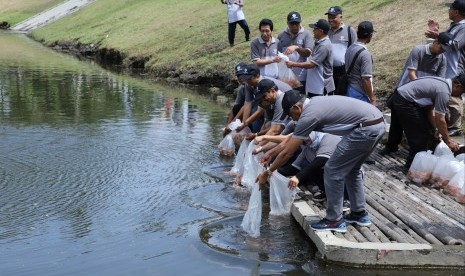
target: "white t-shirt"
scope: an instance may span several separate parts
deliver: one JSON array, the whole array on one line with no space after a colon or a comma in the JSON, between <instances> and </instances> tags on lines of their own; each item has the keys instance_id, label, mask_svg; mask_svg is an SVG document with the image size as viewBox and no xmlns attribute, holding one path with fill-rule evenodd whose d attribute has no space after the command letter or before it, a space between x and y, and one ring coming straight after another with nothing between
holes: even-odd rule
<instances>
[{"instance_id":1,"label":"white t-shirt","mask_svg":"<svg viewBox=\"0 0 465 276\"><path fill-rule=\"evenodd\" d=\"M245 18L244 14L241 7L235 3L241 3L242 5L243 1L241 0L226 0L228 17L228 21L229 23L233 23L239 21L244 20Z\"/></svg>"}]
</instances>

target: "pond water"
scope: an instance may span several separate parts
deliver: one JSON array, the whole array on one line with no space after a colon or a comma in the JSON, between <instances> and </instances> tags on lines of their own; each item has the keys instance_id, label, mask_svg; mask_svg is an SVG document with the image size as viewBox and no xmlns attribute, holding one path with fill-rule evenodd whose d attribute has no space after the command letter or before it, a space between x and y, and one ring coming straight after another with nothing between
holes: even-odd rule
<instances>
[{"instance_id":1,"label":"pond water","mask_svg":"<svg viewBox=\"0 0 465 276\"><path fill-rule=\"evenodd\" d=\"M261 274L312 275L411 275L412 271L372 270L340 267L315 260L316 249L291 217L272 218L268 216L265 202L261 236L256 239L249 238L239 227L248 202L249 192L231 184L233 178L225 174L234 160L220 158L217 147L228 108L197 91L170 87L109 72L92 63L52 51L22 35L0 33L0 185L0 275L257 275ZM454 275L453 271L427 271L426 275Z\"/></svg>"}]
</instances>

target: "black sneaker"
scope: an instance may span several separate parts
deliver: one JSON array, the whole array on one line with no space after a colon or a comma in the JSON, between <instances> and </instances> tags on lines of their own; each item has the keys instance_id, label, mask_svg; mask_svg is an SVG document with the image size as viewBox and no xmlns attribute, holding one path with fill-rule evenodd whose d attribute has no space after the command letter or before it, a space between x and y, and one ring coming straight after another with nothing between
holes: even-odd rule
<instances>
[{"instance_id":1,"label":"black sneaker","mask_svg":"<svg viewBox=\"0 0 465 276\"><path fill-rule=\"evenodd\" d=\"M462 134L462 133L461 129L449 129L448 132L449 136L461 136Z\"/></svg>"},{"instance_id":2,"label":"black sneaker","mask_svg":"<svg viewBox=\"0 0 465 276\"><path fill-rule=\"evenodd\" d=\"M321 202L326 200L326 194L323 192L316 192L313 196L313 201L317 202Z\"/></svg>"}]
</instances>

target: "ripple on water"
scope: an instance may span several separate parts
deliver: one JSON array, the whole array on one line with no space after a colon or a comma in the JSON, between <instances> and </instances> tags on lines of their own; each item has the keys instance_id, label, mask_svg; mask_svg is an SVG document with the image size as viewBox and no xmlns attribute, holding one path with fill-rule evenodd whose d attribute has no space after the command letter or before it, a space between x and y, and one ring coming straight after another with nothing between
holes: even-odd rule
<instances>
[{"instance_id":1,"label":"ripple on water","mask_svg":"<svg viewBox=\"0 0 465 276\"><path fill-rule=\"evenodd\" d=\"M307 237L303 235L301 230L295 221L289 216L268 216L268 214L263 214L259 238L251 238L243 231L240 225L244 216L239 216L223 219L210 224L202 228L200 232L200 239L211 248L221 252L247 258L252 255L257 256L260 261L281 262L297 264L302 264L313 258L317 250L311 243Z\"/></svg>"}]
</instances>

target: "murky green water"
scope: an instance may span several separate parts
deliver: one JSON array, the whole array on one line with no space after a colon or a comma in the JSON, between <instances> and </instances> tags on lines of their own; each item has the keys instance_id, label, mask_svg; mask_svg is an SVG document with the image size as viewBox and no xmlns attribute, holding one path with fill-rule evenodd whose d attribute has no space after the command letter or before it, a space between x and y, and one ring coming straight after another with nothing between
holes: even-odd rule
<instances>
[{"instance_id":1,"label":"murky green water","mask_svg":"<svg viewBox=\"0 0 465 276\"><path fill-rule=\"evenodd\" d=\"M261 238L254 239L247 238L239 226L248 201L248 193L233 186L224 172L233 161L219 158L216 146L221 139L220 132L227 110L210 99L188 90L163 86L110 73L89 62L54 52L21 35L0 33L0 184L0 275L256 275L260 274L317 275L387 275L411 275L412 271L401 271L348 269L314 260L315 249L291 218L274 219L264 216ZM430 275L443 275L443 271L432 271Z\"/></svg>"}]
</instances>

